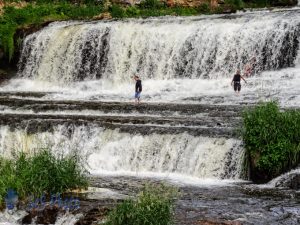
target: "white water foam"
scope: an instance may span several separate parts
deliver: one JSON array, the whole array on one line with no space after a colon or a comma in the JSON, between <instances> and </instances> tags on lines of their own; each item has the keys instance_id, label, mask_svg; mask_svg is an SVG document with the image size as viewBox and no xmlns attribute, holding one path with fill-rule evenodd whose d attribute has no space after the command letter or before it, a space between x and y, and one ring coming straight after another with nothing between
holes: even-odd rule
<instances>
[{"instance_id":1,"label":"white water foam","mask_svg":"<svg viewBox=\"0 0 300 225\"><path fill-rule=\"evenodd\" d=\"M22 130L10 131L9 127L1 127L0 134L0 152L2 156L12 157L12 152L20 150L30 153L44 147L48 148L56 154L68 154L74 151L81 155L82 162L92 174L120 174L125 175L154 173L158 174L169 175L175 174L203 179L239 179L241 175L241 170L244 151L241 145L241 141L234 139L195 137L185 133L170 135L155 134L145 135L122 133L117 130L112 130L94 127L69 127L59 126L51 133L47 132L43 132L35 134L27 134Z\"/></svg>"},{"instance_id":2,"label":"white water foam","mask_svg":"<svg viewBox=\"0 0 300 225\"><path fill-rule=\"evenodd\" d=\"M73 81L84 79L92 80L99 78L110 81L115 85L119 85L129 80L133 74L138 73L145 79L154 79L158 80L180 78L217 78L228 77L239 67L243 68L248 63L252 57L256 57L257 63L256 70L276 69L293 65L295 47L297 47L297 37L300 18L298 11L286 12L262 13L234 16L230 18L217 17L169 18L104 22L85 23L81 22L60 22L52 24L42 30L27 37L24 42L20 64L19 76L66 84Z\"/></svg>"},{"instance_id":3,"label":"white water foam","mask_svg":"<svg viewBox=\"0 0 300 225\"><path fill-rule=\"evenodd\" d=\"M166 17L147 19L135 19L122 21L98 22L57 22L27 37L24 42L19 68L18 79L9 81L7 85L0 87L0 91L30 91L54 92L44 97L46 99L71 99L84 100L127 101L133 99L134 91L134 83L131 77L137 73L141 76L143 83L143 90L142 97L144 101L165 102L189 102L215 104L228 104L255 103L261 100L277 100L284 106L300 106L299 92L300 78L299 34L300 14L299 9L270 12L266 11L243 13L228 16L220 15L179 18ZM242 84L242 92L241 96L235 96L230 85L231 79L237 68L243 69L252 57L256 57L255 75L247 80L247 85Z\"/></svg>"},{"instance_id":4,"label":"white water foam","mask_svg":"<svg viewBox=\"0 0 300 225\"><path fill-rule=\"evenodd\" d=\"M300 106L300 92L299 88L300 82L300 68L296 68L291 68L274 71L264 72L259 76L255 76L247 79L247 84L242 83L242 93L238 96L235 95L230 85L231 79L226 78L214 79L183 79L161 80L147 80L143 81L143 87L142 100L146 102L167 102L190 103L217 104L257 103L258 101L273 100L278 100L282 106ZM86 100L117 101L132 101L134 93L134 83L125 83L115 86L108 81L99 80L97 81L85 81L74 83L69 87L52 84L47 82L18 79L20 80L12 80L5 86L0 88L0 91L41 92L53 92L53 94L48 94L42 99Z\"/></svg>"}]
</instances>

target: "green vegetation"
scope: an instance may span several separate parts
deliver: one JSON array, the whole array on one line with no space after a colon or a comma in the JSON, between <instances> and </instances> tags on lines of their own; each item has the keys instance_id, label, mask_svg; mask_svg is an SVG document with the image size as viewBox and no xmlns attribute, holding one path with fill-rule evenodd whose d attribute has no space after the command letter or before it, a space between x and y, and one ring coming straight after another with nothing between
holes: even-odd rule
<instances>
[{"instance_id":1,"label":"green vegetation","mask_svg":"<svg viewBox=\"0 0 300 225\"><path fill-rule=\"evenodd\" d=\"M62 193L71 189L82 188L86 188L88 183L83 171L79 164L78 157L74 156L62 157L56 158L47 150L41 150L40 152L33 155L34 156L29 156L24 153L20 153L13 159L8 159L0 158L0 203L3 204L4 198L9 188L10 189L14 189L18 194L19 198L24 199L30 194L37 196L43 193Z\"/></svg>"},{"instance_id":2,"label":"green vegetation","mask_svg":"<svg viewBox=\"0 0 300 225\"><path fill-rule=\"evenodd\" d=\"M261 104L253 109L245 111L243 115L244 125L243 140L250 157L251 169L251 177L255 180L267 181L287 171L296 166L300 163L300 111L294 110L288 110L281 112L277 104L278 103L271 102L267 103Z\"/></svg>"},{"instance_id":3,"label":"green vegetation","mask_svg":"<svg viewBox=\"0 0 300 225\"><path fill-rule=\"evenodd\" d=\"M14 36L18 28L23 28L27 26L33 25L38 26L48 21L66 20L73 19L87 19L99 14L103 11L102 6L100 5L75 5L65 2L54 4L52 3L48 4L44 3L38 4L29 4L22 8L16 8L12 6L7 6L3 8L4 12L0 20L0 47L2 47L9 60L11 60L13 56L14 52ZM43 2L42 0L37 2Z\"/></svg>"},{"instance_id":4,"label":"green vegetation","mask_svg":"<svg viewBox=\"0 0 300 225\"><path fill-rule=\"evenodd\" d=\"M109 8L109 12L110 12L113 18L130 18L149 17L153 17L171 15L182 16L186 16L197 15L201 13L202 8L195 8L181 7L177 6L172 8L167 8L169 7L162 6L159 8L144 8L133 6L125 8L122 7L118 5L114 4Z\"/></svg>"},{"instance_id":5,"label":"green vegetation","mask_svg":"<svg viewBox=\"0 0 300 225\"><path fill-rule=\"evenodd\" d=\"M130 199L126 200L115 208L108 216L108 221L104 224L109 225L127 225L131 224L138 225L168 225L173 224L173 205L175 197L178 195L178 191L176 189L165 186L146 186L145 190L141 192L138 196L137 200Z\"/></svg>"}]
</instances>

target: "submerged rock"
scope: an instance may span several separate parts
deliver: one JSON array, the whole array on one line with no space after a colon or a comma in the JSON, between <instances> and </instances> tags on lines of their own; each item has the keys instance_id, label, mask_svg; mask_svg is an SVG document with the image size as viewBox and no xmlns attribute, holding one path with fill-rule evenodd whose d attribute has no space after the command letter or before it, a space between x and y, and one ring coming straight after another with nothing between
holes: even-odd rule
<instances>
[{"instance_id":1,"label":"submerged rock","mask_svg":"<svg viewBox=\"0 0 300 225\"><path fill-rule=\"evenodd\" d=\"M294 174L290 176L287 180L283 180L283 181L277 184L276 183L276 187L285 187L293 189L300 189L300 174Z\"/></svg>"},{"instance_id":2,"label":"submerged rock","mask_svg":"<svg viewBox=\"0 0 300 225\"><path fill-rule=\"evenodd\" d=\"M30 224L34 221L36 221L37 224L53 224L55 223L59 213L59 208L57 207L52 207L48 206L41 210L36 210L30 211L28 215L23 218L22 223L23 224Z\"/></svg>"},{"instance_id":3,"label":"submerged rock","mask_svg":"<svg viewBox=\"0 0 300 225\"><path fill-rule=\"evenodd\" d=\"M13 73L11 72L9 72L5 70L0 69L0 85L2 85L7 81L13 76ZM0 61L1 59L1 49L0 51Z\"/></svg>"},{"instance_id":4,"label":"submerged rock","mask_svg":"<svg viewBox=\"0 0 300 225\"><path fill-rule=\"evenodd\" d=\"M300 189L300 169L296 169L282 175L276 178L269 183L271 186L278 187L288 188L296 190Z\"/></svg>"},{"instance_id":5,"label":"submerged rock","mask_svg":"<svg viewBox=\"0 0 300 225\"><path fill-rule=\"evenodd\" d=\"M2 79L2 78L7 76L9 74L5 71L0 69L0 79ZM1 48L0 50L0 60L1 58Z\"/></svg>"}]
</instances>

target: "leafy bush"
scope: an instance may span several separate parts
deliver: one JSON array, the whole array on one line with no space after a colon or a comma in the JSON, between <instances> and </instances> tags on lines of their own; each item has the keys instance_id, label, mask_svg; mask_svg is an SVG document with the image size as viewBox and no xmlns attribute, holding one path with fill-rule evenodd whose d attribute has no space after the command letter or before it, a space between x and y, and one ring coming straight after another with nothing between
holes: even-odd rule
<instances>
[{"instance_id":1,"label":"leafy bush","mask_svg":"<svg viewBox=\"0 0 300 225\"><path fill-rule=\"evenodd\" d=\"M231 9L236 10L241 9L244 7L244 3L243 0L225 0L225 5L229 6Z\"/></svg>"},{"instance_id":2,"label":"leafy bush","mask_svg":"<svg viewBox=\"0 0 300 225\"><path fill-rule=\"evenodd\" d=\"M210 7L208 3L204 3L202 4L198 7L199 14L200 13L204 13L205 14L210 13Z\"/></svg>"},{"instance_id":3,"label":"leafy bush","mask_svg":"<svg viewBox=\"0 0 300 225\"><path fill-rule=\"evenodd\" d=\"M140 11L137 7L133 6L132 7L128 7L126 11L126 16L129 17L135 17L140 16Z\"/></svg>"},{"instance_id":4,"label":"leafy bush","mask_svg":"<svg viewBox=\"0 0 300 225\"><path fill-rule=\"evenodd\" d=\"M27 194L39 195L45 192L49 194L50 193L64 192L70 189L81 188L87 187L87 179L83 171L80 166L78 157L76 156L61 157L57 158L52 155L48 150L42 150L32 156L29 156L24 153L19 153L15 158L10 160L2 158L0 158L0 203L3 203L3 198L6 194L8 189L14 189L18 194L20 198L25 198Z\"/></svg>"},{"instance_id":5,"label":"leafy bush","mask_svg":"<svg viewBox=\"0 0 300 225\"><path fill-rule=\"evenodd\" d=\"M139 6L141 7L139 8L146 9L160 9L165 7L165 5L162 1L158 0L145 0L141 2Z\"/></svg>"},{"instance_id":6,"label":"leafy bush","mask_svg":"<svg viewBox=\"0 0 300 225\"><path fill-rule=\"evenodd\" d=\"M120 6L115 4L113 4L109 9L110 12L112 17L115 18L122 18L126 16L125 10Z\"/></svg>"},{"instance_id":7,"label":"leafy bush","mask_svg":"<svg viewBox=\"0 0 300 225\"><path fill-rule=\"evenodd\" d=\"M288 110L281 112L277 104L278 103L270 102L259 105L253 109L245 111L243 115L244 125L243 139L247 150L250 155L253 175L250 175L256 179L268 180L298 165L300 161L300 111L294 110Z\"/></svg>"},{"instance_id":8,"label":"leafy bush","mask_svg":"<svg viewBox=\"0 0 300 225\"><path fill-rule=\"evenodd\" d=\"M108 215L108 220L105 225L127 225L131 224L138 225L168 225L172 224L173 220L173 207L174 199L178 193L176 189L161 185L163 186L156 187L158 186L146 186L145 190L140 193L136 201L132 199L128 199L119 205Z\"/></svg>"}]
</instances>

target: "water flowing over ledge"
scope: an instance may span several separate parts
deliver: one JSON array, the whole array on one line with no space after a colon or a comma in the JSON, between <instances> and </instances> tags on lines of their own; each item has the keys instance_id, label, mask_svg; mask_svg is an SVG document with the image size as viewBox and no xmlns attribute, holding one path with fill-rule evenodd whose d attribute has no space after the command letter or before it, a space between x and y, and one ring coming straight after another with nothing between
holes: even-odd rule
<instances>
[{"instance_id":1,"label":"water flowing over ledge","mask_svg":"<svg viewBox=\"0 0 300 225\"><path fill-rule=\"evenodd\" d=\"M112 112L118 108L119 112L115 115L110 113L92 116L90 111L88 115L83 115L76 110L72 116L72 110L66 113L59 113L55 111L43 111L41 101L37 101L39 108L30 107L37 113L19 112L21 104L17 106L18 110L12 110L18 114L5 113L0 119L1 128L0 133L0 154L9 158L14 151L22 150L26 152L36 151L40 148L48 148L57 154L67 154L75 151L81 156L83 165L93 174L141 174L146 173L171 175L175 174L203 179L230 179L237 180L243 178L243 168L244 150L241 145L241 141L232 136L228 131L233 128L228 119L233 114L239 115L237 109L231 108L231 112L225 107L215 107L191 105L181 106L171 105L165 107L166 113L163 119L158 116L165 112L154 111L159 109L159 105L144 105L144 109L148 107L149 115L141 120L143 114L131 115L127 114L126 110L130 110L130 105L110 103L103 103L103 105L93 105L100 107L105 111L105 107ZM123 107L124 116L120 116ZM24 108L28 107L25 100ZM60 106L54 104L54 108ZM194 113L192 117L188 115Z\"/></svg>"},{"instance_id":2,"label":"water flowing over ledge","mask_svg":"<svg viewBox=\"0 0 300 225\"><path fill-rule=\"evenodd\" d=\"M178 225L193 224L204 218L218 218L250 224L299 224L299 191L277 189L273 186L285 186L290 175L299 174L299 169L274 180L266 187L248 184L244 181L246 169L242 166L246 151L235 133L240 125L242 105L251 106L261 100L272 99L278 100L282 106L299 107L300 99L299 87L300 81L299 34L300 24L300 9L269 12L265 11L232 15L174 18L170 17L119 21L95 22L54 22L42 30L29 36L24 40L17 79L13 79L0 88L0 155L10 158L15 151L33 152L44 146L57 155L75 152L80 155L82 164L92 173L91 185L120 191L124 194L131 194L137 189L143 186L145 181L155 182L166 181L181 188L183 194L176 205L176 219ZM230 78L238 67L242 69L255 55L256 61L253 75L243 87L240 97L233 95L230 85ZM136 72L142 77L144 88L142 95L143 103L137 106L128 101L132 99L134 85L130 77ZM75 224L76 218L72 215L59 219L55 224Z\"/></svg>"},{"instance_id":3,"label":"water flowing over ledge","mask_svg":"<svg viewBox=\"0 0 300 225\"><path fill-rule=\"evenodd\" d=\"M257 63L254 72L279 69L294 66L297 57L300 17L299 11L288 11L284 12L246 14L242 16L234 16L209 18L205 17L184 18L170 18L103 22L61 22L53 23L39 32L29 35L24 41L21 59L19 65L19 76L42 80L46 80L56 83L68 83L73 81L102 79L112 81L117 84L121 84L130 80L130 76L135 73L139 73L143 79L206 78L222 78L231 76L238 67L242 68L255 56Z\"/></svg>"}]
</instances>

